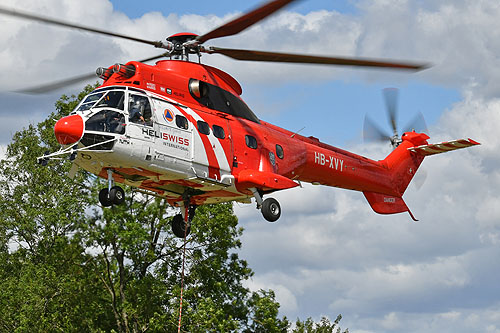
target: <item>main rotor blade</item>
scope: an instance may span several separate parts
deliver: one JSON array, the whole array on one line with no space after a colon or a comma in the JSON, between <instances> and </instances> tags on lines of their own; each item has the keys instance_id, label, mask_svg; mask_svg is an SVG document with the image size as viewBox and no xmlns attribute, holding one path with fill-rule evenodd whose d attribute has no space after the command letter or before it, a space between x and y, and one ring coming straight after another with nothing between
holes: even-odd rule
<instances>
[{"instance_id":1,"label":"main rotor blade","mask_svg":"<svg viewBox=\"0 0 500 333\"><path fill-rule=\"evenodd\" d=\"M418 112L416 116L404 127L403 133L406 132L415 131L419 133L425 133L429 136L429 132L424 118L422 113Z\"/></svg>"},{"instance_id":2,"label":"main rotor blade","mask_svg":"<svg viewBox=\"0 0 500 333\"><path fill-rule=\"evenodd\" d=\"M363 138L365 142L391 142L392 137L388 135L382 130L366 115L365 116L363 130Z\"/></svg>"},{"instance_id":3,"label":"main rotor blade","mask_svg":"<svg viewBox=\"0 0 500 333\"><path fill-rule=\"evenodd\" d=\"M390 124L393 131L394 135L398 135L397 126L397 105L398 93L398 89L394 88L385 88L384 90L383 88L383 93L385 101Z\"/></svg>"},{"instance_id":4,"label":"main rotor blade","mask_svg":"<svg viewBox=\"0 0 500 333\"><path fill-rule=\"evenodd\" d=\"M377 67L395 69L401 69L418 71L427 68L428 64L423 64L399 62L395 62L380 60L360 58L351 58L331 57L295 54L270 52L250 50L234 49L215 47L211 47L207 49L202 49L202 52L222 54L231 58L239 60L250 61L280 62L285 63L297 63L318 64L367 67Z\"/></svg>"},{"instance_id":5,"label":"main rotor blade","mask_svg":"<svg viewBox=\"0 0 500 333\"><path fill-rule=\"evenodd\" d=\"M163 48L166 46L160 41L153 41L121 34L108 31L87 26L80 25L64 21L30 13L25 12L14 9L4 7L0 7L0 14L3 14L16 17L40 22L64 27L69 28L82 30L99 34L115 37L121 38L138 42L152 45L159 48Z\"/></svg>"},{"instance_id":6,"label":"main rotor blade","mask_svg":"<svg viewBox=\"0 0 500 333\"><path fill-rule=\"evenodd\" d=\"M85 74L77 76L50 83L32 87L24 89L16 90L15 92L26 94L41 94L46 93L57 90L64 87L73 85L77 83L87 81L93 78L97 78L95 72L93 73Z\"/></svg>"},{"instance_id":7,"label":"main rotor blade","mask_svg":"<svg viewBox=\"0 0 500 333\"><path fill-rule=\"evenodd\" d=\"M227 23L203 35L197 37L196 40L201 44L211 39L234 35L242 31L272 14L283 7L296 0L273 0Z\"/></svg>"},{"instance_id":8,"label":"main rotor blade","mask_svg":"<svg viewBox=\"0 0 500 333\"><path fill-rule=\"evenodd\" d=\"M28 94L42 94L47 93L53 91L82 82L87 81L93 78L97 79L96 73L94 72L92 73L84 74L54 82L40 85L29 88L17 90L15 92L19 93ZM143 63L161 58L167 55L169 53L163 53L163 54L137 61Z\"/></svg>"}]
</instances>

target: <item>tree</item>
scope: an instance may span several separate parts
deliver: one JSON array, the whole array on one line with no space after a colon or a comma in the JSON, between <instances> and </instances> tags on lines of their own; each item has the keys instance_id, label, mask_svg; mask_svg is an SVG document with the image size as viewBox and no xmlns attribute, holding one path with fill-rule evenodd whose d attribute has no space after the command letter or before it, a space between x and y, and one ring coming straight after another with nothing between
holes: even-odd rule
<instances>
[{"instance_id":1,"label":"tree","mask_svg":"<svg viewBox=\"0 0 500 333\"><path fill-rule=\"evenodd\" d=\"M315 323L311 317L310 317L304 321L297 320L295 327L292 331L294 333L340 333L342 332L339 323L342 317L340 314L339 314L334 322L330 322L330 320L326 317L322 317L319 323ZM350 333L347 328L343 333Z\"/></svg>"},{"instance_id":2,"label":"tree","mask_svg":"<svg viewBox=\"0 0 500 333\"><path fill-rule=\"evenodd\" d=\"M56 112L37 125L32 125L15 134L7 150L6 159L0 162L0 289L0 331L29 331L154 332L175 331L178 321L183 242L170 233L171 211L163 200L127 190L128 199L124 205L102 208L98 205L96 193L102 181L80 170L72 181L66 175L72 165L70 161L51 163L45 168L34 163L46 150L53 151L59 148L53 134L54 119L67 115L93 87L88 85L79 96L63 96L56 104ZM239 238L242 232L233 213L231 203L199 207L193 223L192 232L187 240L182 327L184 331L239 331L251 329L257 331L272 327L277 331L285 331L290 324L286 318L278 318L278 305L271 291L251 292L241 284L253 274L247 263L235 253L241 245Z\"/></svg>"},{"instance_id":3,"label":"tree","mask_svg":"<svg viewBox=\"0 0 500 333\"><path fill-rule=\"evenodd\" d=\"M36 164L36 158L43 155L46 150L55 151L59 147L53 133L54 120L70 113L84 96L96 87L88 86L77 96L63 96L56 103L56 111L38 125L31 125L15 134L7 149L6 158L0 162L0 291L0 331L13 332L175 332L178 326L184 244L186 248L186 262L184 276L182 332L286 332L290 327L289 319L279 317L279 305L272 290L251 291L242 284L254 273L237 254L243 229L239 227L230 203L198 207L186 245L170 233L173 211L164 200L126 189L128 200L122 205L105 208L100 207L97 198L98 189L106 185L103 181L81 170L77 172L73 181L66 176L71 167L71 162L66 160L50 163L45 167ZM294 332L333 332L340 318L332 324L325 318L317 325L310 318L304 322L297 320Z\"/></svg>"}]
</instances>

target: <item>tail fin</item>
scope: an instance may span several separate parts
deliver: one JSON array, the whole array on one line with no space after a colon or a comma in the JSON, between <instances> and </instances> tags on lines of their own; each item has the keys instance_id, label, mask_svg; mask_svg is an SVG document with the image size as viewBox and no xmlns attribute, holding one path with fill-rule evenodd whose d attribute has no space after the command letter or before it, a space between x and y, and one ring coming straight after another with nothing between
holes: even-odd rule
<instances>
[{"instance_id":1,"label":"tail fin","mask_svg":"<svg viewBox=\"0 0 500 333\"><path fill-rule=\"evenodd\" d=\"M441 153L463 148L479 145L479 143L470 139L465 139L457 140L435 144L428 144L427 140L429 137L423 133L408 132L402 135L402 141L400 145L380 163L389 169L391 173L392 185L395 193L399 194L395 196L371 192L363 192L367 200L374 211L381 214L390 214L399 213L407 211L413 220L417 221L406 205L402 197L412 179L423 160L425 156Z\"/></svg>"},{"instance_id":2,"label":"tail fin","mask_svg":"<svg viewBox=\"0 0 500 333\"><path fill-rule=\"evenodd\" d=\"M391 174L392 187L396 193L402 196L413 178L417 170L424 159L423 155L414 153L410 149L418 146L427 144L427 139L429 138L426 134L422 133L409 132L402 135L402 141L397 148L392 151L384 160L380 161L381 164L388 168Z\"/></svg>"}]
</instances>

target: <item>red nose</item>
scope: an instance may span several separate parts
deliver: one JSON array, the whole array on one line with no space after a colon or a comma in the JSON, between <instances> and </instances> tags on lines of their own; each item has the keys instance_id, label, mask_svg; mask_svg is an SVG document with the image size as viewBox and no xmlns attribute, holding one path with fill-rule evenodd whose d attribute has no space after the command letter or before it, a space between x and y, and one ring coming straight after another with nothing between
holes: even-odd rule
<instances>
[{"instance_id":1,"label":"red nose","mask_svg":"<svg viewBox=\"0 0 500 333\"><path fill-rule=\"evenodd\" d=\"M64 117L57 121L54 128L55 135L58 142L63 145L69 145L75 143L79 141L83 135L84 129L84 123L82 117L79 115L69 115L71 116Z\"/></svg>"}]
</instances>

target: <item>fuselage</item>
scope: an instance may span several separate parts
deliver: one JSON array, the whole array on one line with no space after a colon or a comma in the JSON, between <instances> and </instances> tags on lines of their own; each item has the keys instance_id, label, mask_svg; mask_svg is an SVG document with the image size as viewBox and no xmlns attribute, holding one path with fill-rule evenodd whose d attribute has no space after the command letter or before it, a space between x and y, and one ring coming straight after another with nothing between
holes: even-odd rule
<instances>
[{"instance_id":1,"label":"fuselage","mask_svg":"<svg viewBox=\"0 0 500 333\"><path fill-rule=\"evenodd\" d=\"M134 62L102 70L103 85L87 96L69 117L78 123L81 116L83 127L80 138L67 139L79 135L55 128L60 143L70 145L77 141L80 148L87 147L77 155L75 164L103 178L107 178L111 169L115 181L127 184L164 197L172 204L177 204L188 194L193 204L200 204L234 200L248 202L253 195L252 189L256 189L263 194L296 186L300 181L355 190L400 195L391 183L391 174L386 165L323 143L315 138L302 136L260 120L255 115L240 98L241 88L237 81L228 74L216 68L186 61L164 60L152 66Z\"/></svg>"}]
</instances>

